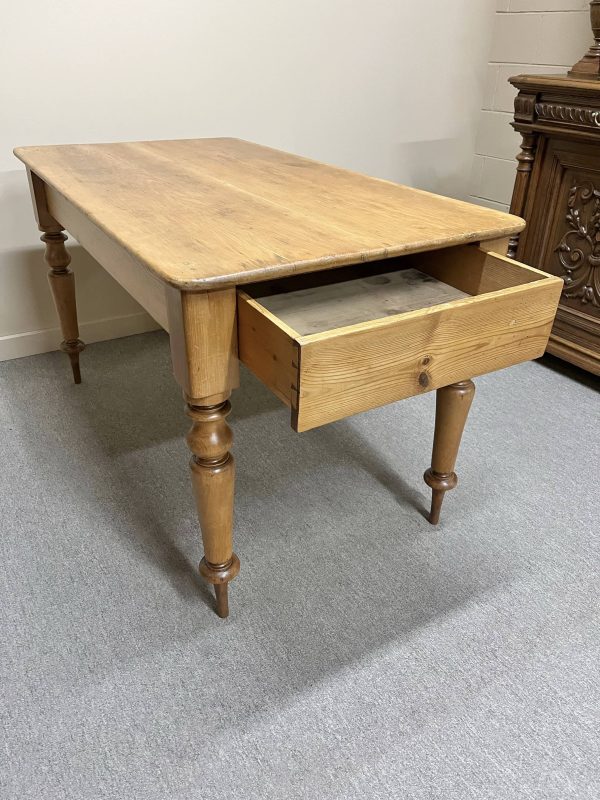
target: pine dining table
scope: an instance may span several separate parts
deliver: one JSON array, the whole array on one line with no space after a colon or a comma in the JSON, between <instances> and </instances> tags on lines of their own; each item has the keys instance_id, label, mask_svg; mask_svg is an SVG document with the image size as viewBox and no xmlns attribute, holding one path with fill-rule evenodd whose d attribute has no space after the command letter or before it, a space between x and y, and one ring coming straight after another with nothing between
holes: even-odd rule
<instances>
[{"instance_id":1,"label":"pine dining table","mask_svg":"<svg viewBox=\"0 0 600 800\"><path fill-rule=\"evenodd\" d=\"M433 453L424 479L433 492L429 520L436 525L445 493L456 486L455 462L474 391L473 377L543 355L564 282L505 256L508 239L525 226L519 217L386 181L237 139L208 139L20 147L14 153L26 165L37 223L42 234L51 287L74 380L80 383L80 355L85 346L79 337L74 280L65 243L67 230L169 334L173 373L182 390L192 425L186 440L192 453L190 467L204 550L199 572L215 589L217 614L225 618L229 614L228 585L241 566L233 548L234 468L232 433L227 420L241 360L290 410L291 426L300 432L415 395L437 390Z\"/></svg>"}]
</instances>

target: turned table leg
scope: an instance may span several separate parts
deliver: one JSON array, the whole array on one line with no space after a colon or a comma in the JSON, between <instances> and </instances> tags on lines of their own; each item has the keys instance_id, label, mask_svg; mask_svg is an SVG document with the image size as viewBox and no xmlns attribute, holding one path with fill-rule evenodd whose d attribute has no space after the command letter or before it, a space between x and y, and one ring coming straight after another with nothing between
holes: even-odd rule
<instances>
[{"instance_id":1,"label":"turned table leg","mask_svg":"<svg viewBox=\"0 0 600 800\"><path fill-rule=\"evenodd\" d=\"M174 374L183 391L192 425L186 440L192 453L190 467L205 554L199 565L201 575L215 587L217 615L228 617L228 584L239 573L240 561L233 551L234 459L230 452L233 436L226 419L231 409L229 399L232 390L239 385L239 369L237 357L236 289L217 290L212 292L188 292L172 287L166 294L171 350Z\"/></svg>"},{"instance_id":2,"label":"turned table leg","mask_svg":"<svg viewBox=\"0 0 600 800\"><path fill-rule=\"evenodd\" d=\"M200 400L188 399L187 413L194 422L186 440L192 453L190 465L204 548L204 556L200 564L200 574L215 587L217 615L224 618L228 616L228 583L239 573L240 563L233 550L233 514L235 465L230 450L234 435L225 420L231 409L228 399L208 406Z\"/></svg>"},{"instance_id":3,"label":"turned table leg","mask_svg":"<svg viewBox=\"0 0 600 800\"><path fill-rule=\"evenodd\" d=\"M81 378L79 362L79 353L86 347L79 337L77 317L74 277L73 273L69 266L71 259L64 243L67 238L61 228L45 229L41 239L45 244L45 259L49 267L48 277L59 318L63 338L61 349L69 356L75 384L81 383Z\"/></svg>"},{"instance_id":4,"label":"turned table leg","mask_svg":"<svg viewBox=\"0 0 600 800\"><path fill-rule=\"evenodd\" d=\"M424 480L432 490L432 501L429 522L436 525L439 521L441 508L445 492L456 487L458 478L454 470L461 438L475 391L475 386L471 380L466 380L438 389L436 395L436 416L431 468L424 473Z\"/></svg>"}]
</instances>

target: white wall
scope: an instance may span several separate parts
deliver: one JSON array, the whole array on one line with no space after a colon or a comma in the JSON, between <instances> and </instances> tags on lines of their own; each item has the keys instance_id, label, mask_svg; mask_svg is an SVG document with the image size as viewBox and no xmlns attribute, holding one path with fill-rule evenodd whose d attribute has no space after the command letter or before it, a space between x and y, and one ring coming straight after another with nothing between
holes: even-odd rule
<instances>
[{"instance_id":1,"label":"white wall","mask_svg":"<svg viewBox=\"0 0 600 800\"><path fill-rule=\"evenodd\" d=\"M84 3L79 0L33 0L3 4L0 72L0 359L53 349L60 341L22 167L10 153L15 145L233 135L457 197L466 196L478 117L486 79L485 66L490 48L495 0L435 0L420 4L410 0L304 0L300 3L283 0L137 0ZM77 283L82 338L92 341L149 329L153 321L77 246L71 248Z\"/></svg>"},{"instance_id":2,"label":"white wall","mask_svg":"<svg viewBox=\"0 0 600 800\"><path fill-rule=\"evenodd\" d=\"M581 57L593 41L589 12L589 0L497 0L497 9L483 104L480 116L470 188L471 201L502 210L507 210L511 199L516 167L515 156L520 150L520 136L509 126L513 116L514 98L517 92L508 82L509 77L523 73L538 74L565 74Z\"/></svg>"}]
</instances>

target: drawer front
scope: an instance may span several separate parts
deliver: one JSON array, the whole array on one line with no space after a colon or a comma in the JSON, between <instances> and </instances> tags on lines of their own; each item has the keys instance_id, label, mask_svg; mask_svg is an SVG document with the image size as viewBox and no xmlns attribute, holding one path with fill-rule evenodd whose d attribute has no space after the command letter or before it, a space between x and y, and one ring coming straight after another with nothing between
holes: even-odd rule
<instances>
[{"instance_id":1,"label":"drawer front","mask_svg":"<svg viewBox=\"0 0 600 800\"><path fill-rule=\"evenodd\" d=\"M556 308L557 292L552 284L541 291L521 290L493 299L473 298L481 302L460 301L463 305L395 321L386 320L368 330L336 334L318 341L309 342L300 348L299 393L294 428L301 431L362 411L541 356L545 350Z\"/></svg>"},{"instance_id":2,"label":"drawer front","mask_svg":"<svg viewBox=\"0 0 600 800\"><path fill-rule=\"evenodd\" d=\"M544 354L563 282L530 268L478 249L458 248L454 251L412 258L410 264L454 282L455 288L483 293L434 306L309 335L300 335L245 292L239 292L239 358L292 409L292 427L300 432L372 408L540 356ZM478 276L476 266L486 265L487 277Z\"/></svg>"}]
</instances>

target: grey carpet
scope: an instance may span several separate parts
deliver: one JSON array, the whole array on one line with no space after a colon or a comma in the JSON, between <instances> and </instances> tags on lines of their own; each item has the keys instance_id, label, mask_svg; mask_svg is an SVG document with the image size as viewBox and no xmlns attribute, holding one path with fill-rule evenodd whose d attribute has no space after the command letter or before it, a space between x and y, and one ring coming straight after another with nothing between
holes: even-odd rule
<instances>
[{"instance_id":1,"label":"grey carpet","mask_svg":"<svg viewBox=\"0 0 600 800\"><path fill-rule=\"evenodd\" d=\"M600 797L599 754L598 496L600 407L597 384L534 362L481 378L459 461L460 487L446 498L441 527L434 531L422 516L428 495L421 476L430 455L434 396L415 398L304 434L291 432L287 410L247 373L232 405L237 463L236 549L243 567L231 590L232 617L223 623L211 610L212 598L195 572L200 552L183 436L187 426L178 389L171 377L166 336L156 333L91 346L82 356L84 385L71 385L65 356L56 353L0 364L1 552L0 572L2 721L5 744L0 757L0 796L5 800L220 798L366 800L373 798L551 800Z\"/></svg>"}]
</instances>

